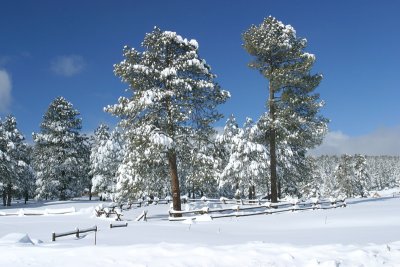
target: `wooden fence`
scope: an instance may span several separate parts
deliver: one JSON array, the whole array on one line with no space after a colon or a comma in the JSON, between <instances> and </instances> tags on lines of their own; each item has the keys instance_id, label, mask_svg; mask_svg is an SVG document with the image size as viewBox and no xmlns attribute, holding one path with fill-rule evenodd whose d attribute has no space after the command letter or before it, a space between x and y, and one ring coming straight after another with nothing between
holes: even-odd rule
<instances>
[{"instance_id":1,"label":"wooden fence","mask_svg":"<svg viewBox=\"0 0 400 267\"><path fill-rule=\"evenodd\" d=\"M346 203L345 200L332 200L300 202L297 201L289 202L272 203L266 201L262 203L259 201L255 203L250 202L254 200L240 200L241 204L226 208L216 209L211 209L207 207L195 210L185 211L179 211L169 210L169 220L174 221L185 220L189 218L194 220L199 215L208 214L213 219L228 217L239 217L259 215L265 215L283 212L306 210L325 209L330 209L340 207L346 207ZM232 203L232 200L228 201L222 201L222 204ZM249 206L245 206L246 201ZM237 202L235 199L234 201L235 205ZM180 217L175 216L180 214Z\"/></svg>"},{"instance_id":2,"label":"wooden fence","mask_svg":"<svg viewBox=\"0 0 400 267\"><path fill-rule=\"evenodd\" d=\"M110 229L114 228L127 227L128 225L127 221L125 224L114 224L110 223Z\"/></svg>"},{"instance_id":3,"label":"wooden fence","mask_svg":"<svg viewBox=\"0 0 400 267\"><path fill-rule=\"evenodd\" d=\"M83 229L76 228L74 231L65 232L61 233L57 233L53 232L52 235L52 240L53 242L56 241L56 238L72 235L75 235L77 239L78 238L80 237L80 234L90 232L95 232L95 246L96 244L96 238L97 230L98 230L97 226L92 226L94 227Z\"/></svg>"}]
</instances>

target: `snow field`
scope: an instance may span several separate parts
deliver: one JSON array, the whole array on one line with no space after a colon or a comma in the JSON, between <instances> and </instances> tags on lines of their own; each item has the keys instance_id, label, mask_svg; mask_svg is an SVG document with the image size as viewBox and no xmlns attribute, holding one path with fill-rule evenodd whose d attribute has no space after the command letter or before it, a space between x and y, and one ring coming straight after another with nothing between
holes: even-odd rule
<instances>
[{"instance_id":1,"label":"snow field","mask_svg":"<svg viewBox=\"0 0 400 267\"><path fill-rule=\"evenodd\" d=\"M101 202L93 201L79 201L49 202L26 208L41 210L48 208L59 209L75 208L76 212L68 214L53 214L38 216L0 216L0 266L100 266L104 265L127 266L383 266L400 266L400 197L389 197L388 193L384 198L357 199L349 200L347 208L324 210L289 212L280 214L210 220L203 220L201 216L189 223L168 221L168 205L153 205L124 212L124 222L116 222L111 218L98 218L93 215L93 208ZM97 246L94 246L94 233L83 234L78 240L73 236L60 238L55 242L50 241L52 231L63 232L74 230L76 227L85 228L98 225ZM148 210L148 222L133 221L143 210ZM128 227L109 229L109 223L128 223ZM4 210L10 212L19 210L22 206L16 206Z\"/></svg>"}]
</instances>

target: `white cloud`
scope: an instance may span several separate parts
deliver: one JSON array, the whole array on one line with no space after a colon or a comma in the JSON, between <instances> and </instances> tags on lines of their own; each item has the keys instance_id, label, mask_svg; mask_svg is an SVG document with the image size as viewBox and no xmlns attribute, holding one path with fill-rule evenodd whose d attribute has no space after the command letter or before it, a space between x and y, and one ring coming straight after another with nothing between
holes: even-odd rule
<instances>
[{"instance_id":1,"label":"white cloud","mask_svg":"<svg viewBox=\"0 0 400 267\"><path fill-rule=\"evenodd\" d=\"M6 72L8 71L2 70L0 68L0 112L4 112L8 111L9 106L11 102L11 90L12 88L10 75Z\"/></svg>"},{"instance_id":2,"label":"white cloud","mask_svg":"<svg viewBox=\"0 0 400 267\"><path fill-rule=\"evenodd\" d=\"M366 135L351 137L339 131L329 132L326 136L321 146L309 152L313 155L320 155L324 154L333 155L338 155L346 153L351 154L382 155L400 155L400 126L390 128L380 128Z\"/></svg>"},{"instance_id":3,"label":"white cloud","mask_svg":"<svg viewBox=\"0 0 400 267\"><path fill-rule=\"evenodd\" d=\"M80 73L82 72L85 66L85 64L84 60L81 56L75 55L71 55L67 56L60 56L54 59L51 63L51 70L56 74L69 77Z\"/></svg>"}]
</instances>

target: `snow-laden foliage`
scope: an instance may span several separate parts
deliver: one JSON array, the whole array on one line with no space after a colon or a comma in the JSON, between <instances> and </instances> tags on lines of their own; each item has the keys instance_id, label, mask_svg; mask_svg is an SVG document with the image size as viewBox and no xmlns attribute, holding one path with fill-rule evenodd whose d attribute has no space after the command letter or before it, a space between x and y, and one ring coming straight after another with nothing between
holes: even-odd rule
<instances>
[{"instance_id":1,"label":"snow-laden foliage","mask_svg":"<svg viewBox=\"0 0 400 267\"><path fill-rule=\"evenodd\" d=\"M240 192L239 188L232 188L232 185L227 183L223 183L220 176L223 171L227 165L230 159L231 154L233 149L233 138L237 135L239 131L239 127L233 114L227 119L227 120L222 133L218 134L215 139L215 145L217 154L220 159L220 163L218 167L219 173L219 178L218 182L220 191L223 196L231 196L235 195L240 196ZM233 180L231 177L227 179Z\"/></svg>"},{"instance_id":2,"label":"snow-laden foliage","mask_svg":"<svg viewBox=\"0 0 400 267\"><path fill-rule=\"evenodd\" d=\"M7 116L2 122L0 119L0 190L2 191L3 199L3 205L11 205L11 200L13 195L17 194L24 195L26 199L33 187L34 176L31 168L29 164L30 162L29 158L30 154L28 145L24 141L25 139L18 129L16 118L12 116Z\"/></svg>"},{"instance_id":3,"label":"snow-laden foliage","mask_svg":"<svg viewBox=\"0 0 400 267\"><path fill-rule=\"evenodd\" d=\"M182 192L183 193L192 194L192 198L207 196L212 196L219 197L217 181L219 171L219 167L221 164L221 159L218 153L213 140L214 130L210 128L208 133L203 133L193 137L187 144L188 145L187 149L182 150L182 155L179 162L180 176L184 186Z\"/></svg>"},{"instance_id":4,"label":"snow-laden foliage","mask_svg":"<svg viewBox=\"0 0 400 267\"><path fill-rule=\"evenodd\" d=\"M142 42L143 52L127 46L123 49L125 60L113 66L115 74L128 84L131 95L127 97L119 97L118 104L106 107L107 111L121 118L120 125L124 130L124 140L126 140L126 153L123 162L118 171L117 191L120 198L134 198L145 192L154 190L149 182L154 179L160 180L162 185L169 174L171 178L171 191L174 203L174 209L180 209L180 190L177 166L183 159L185 152L191 146L191 142L197 138L207 140L212 132L211 124L223 116L216 111L217 105L224 103L229 96L228 92L221 89L218 84L214 81L215 75L211 73L211 68L205 61L199 57L197 41L184 39L174 32L162 31L155 27L153 31L147 34Z\"/></svg>"},{"instance_id":5,"label":"snow-laden foliage","mask_svg":"<svg viewBox=\"0 0 400 267\"><path fill-rule=\"evenodd\" d=\"M66 199L81 194L86 186L85 178L87 177L86 168L82 168L85 161L85 153L82 153L84 139L79 132L81 128L81 119L78 118L79 112L73 108L72 104L62 97L57 97L50 105L44 116L40 126L41 130L40 133L33 133L34 147L34 167L37 177L37 198L53 198Z\"/></svg>"},{"instance_id":6,"label":"snow-laden foliage","mask_svg":"<svg viewBox=\"0 0 400 267\"><path fill-rule=\"evenodd\" d=\"M92 177L92 191L95 192L103 198L108 199L114 199L116 183L116 173L123 159L124 151L123 143L121 139L121 134L117 128L110 134L108 125L101 124L95 131L90 156L90 163L91 169L90 174Z\"/></svg>"},{"instance_id":7,"label":"snow-laden foliage","mask_svg":"<svg viewBox=\"0 0 400 267\"><path fill-rule=\"evenodd\" d=\"M269 82L269 98L267 104L268 111L259 118L258 126L260 130L264 132L264 144L268 146L270 152L271 192L273 201L277 200L278 191L280 186L289 186L288 181L282 181L283 177L289 177L289 173L296 173L298 166L304 165L305 152L321 143L327 129L327 119L323 118L319 113L323 103L314 91L322 79L322 75L310 73L315 61L315 56L304 51L307 44L306 39L297 37L296 32L292 26L286 25L272 17L268 17L258 26L253 25L243 35L244 47L248 53L254 57L249 66L259 71Z\"/></svg>"},{"instance_id":8,"label":"snow-laden foliage","mask_svg":"<svg viewBox=\"0 0 400 267\"><path fill-rule=\"evenodd\" d=\"M313 162L312 175L306 176L300 181L300 195L303 196L345 197L364 197L374 191L377 191L398 186L400 182L400 157L388 156L366 156L357 154L353 156L350 155L310 157L307 159Z\"/></svg>"},{"instance_id":9,"label":"snow-laden foliage","mask_svg":"<svg viewBox=\"0 0 400 267\"><path fill-rule=\"evenodd\" d=\"M85 134L81 135L82 141L79 145L78 148L78 160L80 164L77 167L80 175L79 179L79 183L76 187L83 190L85 194L89 194L89 198L91 199L92 195L91 191L92 185L92 176L90 173L91 169L90 160L91 149L92 145L91 138Z\"/></svg>"},{"instance_id":10,"label":"snow-laden foliage","mask_svg":"<svg viewBox=\"0 0 400 267\"><path fill-rule=\"evenodd\" d=\"M268 175L269 163L268 155L266 147L256 142L256 138L259 133L258 126L253 124L253 121L249 118L247 118L243 128L238 128L234 117L232 115L226 124L223 134L217 137L217 142L223 144L228 154L227 162L220 175L219 184L220 188L224 188L228 183L232 189L235 188L237 196L245 195L253 199L256 195L256 188L259 194L268 194L268 184L264 177Z\"/></svg>"}]
</instances>

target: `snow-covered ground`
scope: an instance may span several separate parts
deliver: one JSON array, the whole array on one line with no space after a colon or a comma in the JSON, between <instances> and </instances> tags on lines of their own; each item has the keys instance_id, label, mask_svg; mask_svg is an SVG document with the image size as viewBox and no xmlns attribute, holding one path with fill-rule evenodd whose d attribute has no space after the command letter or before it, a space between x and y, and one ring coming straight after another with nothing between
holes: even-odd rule
<instances>
[{"instance_id":1,"label":"snow-covered ground","mask_svg":"<svg viewBox=\"0 0 400 267\"><path fill-rule=\"evenodd\" d=\"M59 202L31 203L27 205L17 204L0 212L20 214L19 216L0 216L0 266L146 266L383 266L400 266L400 195L393 196L393 192L399 192L399 189L380 192L381 198L358 199L348 200L348 207L325 210L312 210L246 217L217 219L209 221L206 216L191 223L168 221L168 206L161 204L124 211L123 222L128 222L128 227L110 229L109 223L120 223L108 218L98 218L93 215L94 207L101 202L82 200ZM99 228L96 236L97 246L94 245L94 233L81 234L79 239L74 236L61 237L55 242L51 242L51 233L71 231L77 228L88 228L95 225ZM144 209L148 210L148 222L134 220ZM23 212L32 214L34 210L41 215L22 216Z\"/></svg>"}]
</instances>

